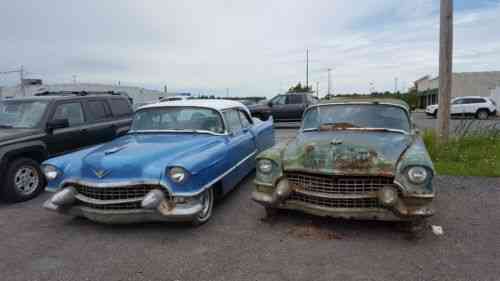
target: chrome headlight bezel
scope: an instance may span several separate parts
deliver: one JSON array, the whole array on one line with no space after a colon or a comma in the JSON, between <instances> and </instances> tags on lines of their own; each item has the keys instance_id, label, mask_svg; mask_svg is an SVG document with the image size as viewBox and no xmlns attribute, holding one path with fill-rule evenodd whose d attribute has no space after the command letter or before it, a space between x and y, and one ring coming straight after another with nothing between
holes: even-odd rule
<instances>
[{"instance_id":1,"label":"chrome headlight bezel","mask_svg":"<svg viewBox=\"0 0 500 281\"><path fill-rule=\"evenodd\" d=\"M48 181L51 181L57 179L62 173L57 167L49 164L44 164L46 165L42 165L42 171L45 177Z\"/></svg>"},{"instance_id":2,"label":"chrome headlight bezel","mask_svg":"<svg viewBox=\"0 0 500 281\"><path fill-rule=\"evenodd\" d=\"M178 166L173 166L175 167L170 167L168 170L168 176L173 183L180 184L185 183L189 177L190 176L188 171L182 167Z\"/></svg>"},{"instance_id":3,"label":"chrome headlight bezel","mask_svg":"<svg viewBox=\"0 0 500 281\"><path fill-rule=\"evenodd\" d=\"M257 170L262 173L264 174L268 174L272 173L273 167L273 161L269 159L259 159L257 163Z\"/></svg>"},{"instance_id":4,"label":"chrome headlight bezel","mask_svg":"<svg viewBox=\"0 0 500 281\"><path fill-rule=\"evenodd\" d=\"M427 168L422 166L414 166L407 169L406 176L410 182L417 185L421 185L426 183L429 179L431 174Z\"/></svg>"}]
</instances>

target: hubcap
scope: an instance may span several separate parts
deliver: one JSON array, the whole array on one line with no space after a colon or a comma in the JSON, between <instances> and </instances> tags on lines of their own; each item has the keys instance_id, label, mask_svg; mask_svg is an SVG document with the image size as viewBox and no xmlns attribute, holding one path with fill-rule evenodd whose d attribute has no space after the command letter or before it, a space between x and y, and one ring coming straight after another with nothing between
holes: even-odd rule
<instances>
[{"instance_id":1,"label":"hubcap","mask_svg":"<svg viewBox=\"0 0 500 281\"><path fill-rule=\"evenodd\" d=\"M28 166L23 166L15 173L14 184L19 193L24 195L28 195L34 192L37 188L39 184L39 175L37 171L34 167Z\"/></svg>"},{"instance_id":2,"label":"hubcap","mask_svg":"<svg viewBox=\"0 0 500 281\"><path fill-rule=\"evenodd\" d=\"M199 217L200 219L204 219L210 214L212 202L212 194L211 190L206 190L208 191L205 191L201 198L200 198L202 202L202 207L203 205L201 212L199 213Z\"/></svg>"}]
</instances>

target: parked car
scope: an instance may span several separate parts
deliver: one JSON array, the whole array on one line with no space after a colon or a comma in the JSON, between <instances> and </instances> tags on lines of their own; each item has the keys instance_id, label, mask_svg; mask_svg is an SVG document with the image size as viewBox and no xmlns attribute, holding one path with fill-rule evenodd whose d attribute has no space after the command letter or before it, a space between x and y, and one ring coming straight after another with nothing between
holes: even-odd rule
<instances>
[{"instance_id":1,"label":"parked car","mask_svg":"<svg viewBox=\"0 0 500 281\"><path fill-rule=\"evenodd\" d=\"M482 120L487 119L491 116L496 116L497 112L497 107L496 102L489 98L477 96L471 96L467 97L459 97L452 99L451 104L450 113L452 116L456 116L460 115L465 116L473 116L477 118ZM439 106L436 104L427 106L425 113L430 116L437 117L438 110Z\"/></svg>"},{"instance_id":2,"label":"parked car","mask_svg":"<svg viewBox=\"0 0 500 281\"><path fill-rule=\"evenodd\" d=\"M264 206L270 216L278 209L289 209L298 210L315 215L343 218L416 222L434 214L431 204L435 194L432 184L434 173L433 165L421 138L412 124L408 105L402 101L381 99L373 100L345 99L347 100L333 100L309 107L305 113L301 128L296 138L287 144L274 147L259 154L257 160L256 188L252 196L255 201Z\"/></svg>"},{"instance_id":3,"label":"parked car","mask_svg":"<svg viewBox=\"0 0 500 281\"><path fill-rule=\"evenodd\" d=\"M23 201L33 198L42 191L45 185L44 177L39 164L49 158L82 148L111 140L126 133L130 127L132 114L130 103L126 97L113 95L85 96L73 95L55 96L45 95L45 96L26 98L17 98L0 101L0 176L2 180L0 187L1 199L13 202Z\"/></svg>"},{"instance_id":4,"label":"parked car","mask_svg":"<svg viewBox=\"0 0 500 281\"><path fill-rule=\"evenodd\" d=\"M250 117L250 113L243 104L234 101L214 100L186 100L159 103L143 107L136 111L132 127L127 135L105 144L46 161L42 167L48 180L47 191L56 192L45 204L45 208L69 215L85 217L98 222L121 223L144 221L190 221L196 225L204 223L210 219L215 198L225 195L231 190L248 174L255 169L255 158L258 153L274 145L274 134L272 121L263 122Z\"/></svg>"},{"instance_id":5,"label":"parked car","mask_svg":"<svg viewBox=\"0 0 500 281\"><path fill-rule=\"evenodd\" d=\"M286 93L288 94L279 95L266 102L262 102L255 105L249 105L248 107L254 117L256 117L262 120L267 120L271 115L275 121L300 121L302 117L304 110L310 105L316 104L319 100L310 93Z\"/></svg>"}]
</instances>

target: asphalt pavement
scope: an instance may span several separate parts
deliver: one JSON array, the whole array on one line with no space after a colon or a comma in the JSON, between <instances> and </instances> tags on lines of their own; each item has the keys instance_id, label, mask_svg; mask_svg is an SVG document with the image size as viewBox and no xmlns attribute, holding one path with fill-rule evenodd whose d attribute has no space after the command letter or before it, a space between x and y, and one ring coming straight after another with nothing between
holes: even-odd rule
<instances>
[{"instance_id":1,"label":"asphalt pavement","mask_svg":"<svg viewBox=\"0 0 500 281\"><path fill-rule=\"evenodd\" d=\"M201 227L193 227L188 224L168 223L155 223L113 226L94 223L84 219L76 219L59 215L42 209L42 204L50 195L45 194L31 201L12 205L0 203L0 281L21 280L280 280L500 280L500 178L451 177L439 176L433 181L439 193L435 203L437 214L429 220L429 225L443 226L444 234L438 237L428 228L421 239L412 239L394 223L349 221L319 218L295 212L284 213L270 221L264 220L264 209L250 200L254 175L249 175L238 187L216 206L212 220ZM277 136L280 141L293 138L295 130L277 130Z\"/></svg>"}]
</instances>

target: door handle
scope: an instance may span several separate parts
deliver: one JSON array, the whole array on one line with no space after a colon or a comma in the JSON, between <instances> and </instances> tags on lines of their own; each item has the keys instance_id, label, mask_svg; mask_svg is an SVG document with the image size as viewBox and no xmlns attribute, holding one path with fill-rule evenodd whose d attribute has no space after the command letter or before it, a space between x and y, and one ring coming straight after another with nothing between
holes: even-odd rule
<instances>
[{"instance_id":1,"label":"door handle","mask_svg":"<svg viewBox=\"0 0 500 281\"><path fill-rule=\"evenodd\" d=\"M84 134L87 134L88 132L88 130L86 129L81 129L80 132Z\"/></svg>"}]
</instances>

